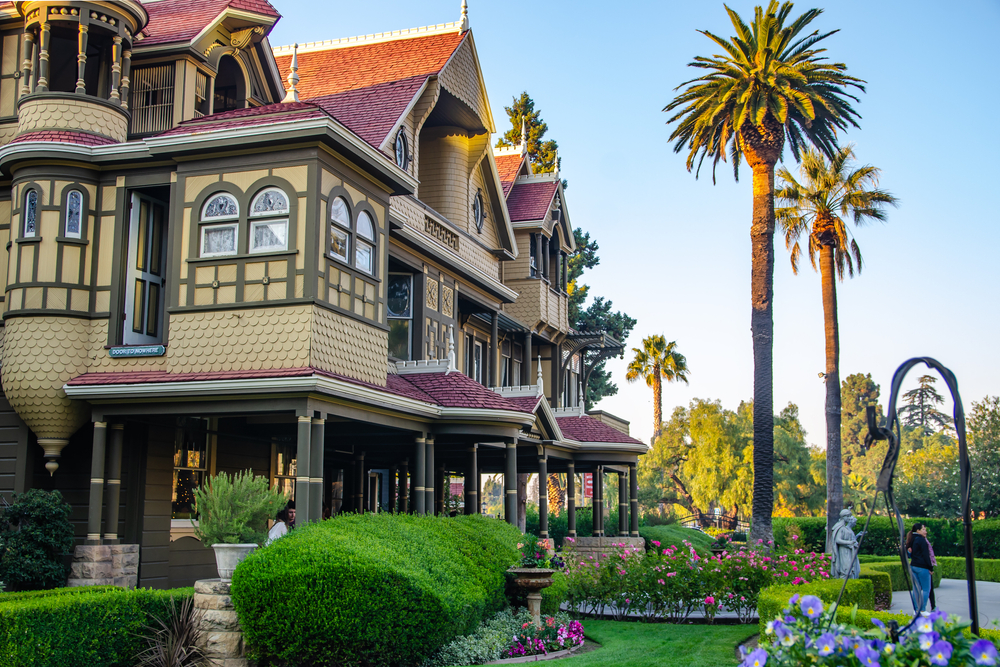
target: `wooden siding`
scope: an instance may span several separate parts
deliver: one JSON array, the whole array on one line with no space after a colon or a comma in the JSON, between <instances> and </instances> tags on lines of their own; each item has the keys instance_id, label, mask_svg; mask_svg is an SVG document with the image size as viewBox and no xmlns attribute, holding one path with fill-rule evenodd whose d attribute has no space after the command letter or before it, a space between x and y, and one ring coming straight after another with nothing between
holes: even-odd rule
<instances>
[{"instance_id":1,"label":"wooden siding","mask_svg":"<svg viewBox=\"0 0 1000 667\"><path fill-rule=\"evenodd\" d=\"M27 446L30 432L11 407L0 389L0 494L9 501L14 493L19 493L25 491L25 473L27 462Z\"/></svg>"},{"instance_id":2,"label":"wooden siding","mask_svg":"<svg viewBox=\"0 0 1000 667\"><path fill-rule=\"evenodd\" d=\"M170 577L170 541L171 493L173 466L174 428L149 427L148 431L144 494L140 555L139 586L162 589L173 587Z\"/></svg>"}]
</instances>

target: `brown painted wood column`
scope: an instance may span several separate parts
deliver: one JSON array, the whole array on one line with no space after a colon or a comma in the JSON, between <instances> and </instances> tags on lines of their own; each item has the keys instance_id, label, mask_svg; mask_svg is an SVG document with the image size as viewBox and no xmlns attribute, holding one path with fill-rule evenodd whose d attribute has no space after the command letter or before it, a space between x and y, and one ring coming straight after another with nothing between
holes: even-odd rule
<instances>
[{"instance_id":1,"label":"brown painted wood column","mask_svg":"<svg viewBox=\"0 0 1000 667\"><path fill-rule=\"evenodd\" d=\"M107 474L107 487L104 544L115 545L120 543L117 531L119 520L119 514L124 423L111 424L110 443L108 451Z\"/></svg>"},{"instance_id":2,"label":"brown painted wood column","mask_svg":"<svg viewBox=\"0 0 1000 667\"><path fill-rule=\"evenodd\" d=\"M488 384L489 387L496 387L500 385L498 352L499 346L498 340L499 336L498 319L498 312L492 312L491 327L489 375Z\"/></svg>"},{"instance_id":3,"label":"brown painted wood column","mask_svg":"<svg viewBox=\"0 0 1000 667\"><path fill-rule=\"evenodd\" d=\"M311 520L310 511L310 483L311 461L311 417L307 415L298 415L297 420L296 473L295 495L296 509L296 525L304 525Z\"/></svg>"},{"instance_id":4,"label":"brown painted wood column","mask_svg":"<svg viewBox=\"0 0 1000 667\"><path fill-rule=\"evenodd\" d=\"M447 500L450 495L450 479L445 473L444 463L437 467L435 479L435 514L438 516L446 516Z\"/></svg>"},{"instance_id":5,"label":"brown painted wood column","mask_svg":"<svg viewBox=\"0 0 1000 667\"><path fill-rule=\"evenodd\" d=\"M86 541L87 545L101 545L101 524L103 508L103 498L107 428L107 422L94 422L91 478Z\"/></svg>"},{"instance_id":6,"label":"brown painted wood column","mask_svg":"<svg viewBox=\"0 0 1000 667\"><path fill-rule=\"evenodd\" d=\"M409 513L409 481L408 477L409 473L408 459L404 459L399 468L398 507L399 513L404 514Z\"/></svg>"},{"instance_id":7,"label":"brown painted wood column","mask_svg":"<svg viewBox=\"0 0 1000 667\"><path fill-rule=\"evenodd\" d=\"M637 464L630 462L629 467L630 501L630 537L639 537L639 519L638 494Z\"/></svg>"},{"instance_id":8,"label":"brown painted wood column","mask_svg":"<svg viewBox=\"0 0 1000 667\"><path fill-rule=\"evenodd\" d=\"M569 537L576 538L577 534L576 527L576 496L575 463L571 461L568 463L567 478L567 521L568 529L567 533Z\"/></svg>"},{"instance_id":9,"label":"brown painted wood column","mask_svg":"<svg viewBox=\"0 0 1000 667\"><path fill-rule=\"evenodd\" d=\"M521 377L520 384L525 386L532 385L532 334L529 330L525 335L522 364L521 367Z\"/></svg>"},{"instance_id":10,"label":"brown painted wood column","mask_svg":"<svg viewBox=\"0 0 1000 667\"><path fill-rule=\"evenodd\" d=\"M601 466L597 466L593 473L593 496L592 500L593 506L593 537L603 537L602 525L603 521L603 505L602 492L603 470Z\"/></svg>"},{"instance_id":11,"label":"brown painted wood column","mask_svg":"<svg viewBox=\"0 0 1000 667\"><path fill-rule=\"evenodd\" d=\"M506 452L504 480L504 503L505 519L507 523L517 526L517 472L516 443L508 443L506 446Z\"/></svg>"},{"instance_id":12,"label":"brown painted wood column","mask_svg":"<svg viewBox=\"0 0 1000 667\"><path fill-rule=\"evenodd\" d=\"M354 472L355 478L355 511L359 514L365 513L365 501L367 494L368 481L365 469L364 458L364 452L355 454L354 460L355 462L355 468Z\"/></svg>"},{"instance_id":13,"label":"brown painted wood column","mask_svg":"<svg viewBox=\"0 0 1000 667\"><path fill-rule=\"evenodd\" d=\"M421 437L415 438L414 475L412 488L413 492L413 512L418 515L424 515L426 512L426 492L425 488L426 482L426 443L425 438Z\"/></svg>"},{"instance_id":14,"label":"brown painted wood column","mask_svg":"<svg viewBox=\"0 0 1000 667\"><path fill-rule=\"evenodd\" d=\"M312 418L311 423L310 450L310 489L309 493L310 509L310 520L316 522L323 520L324 480L325 430L325 420L321 418Z\"/></svg>"},{"instance_id":15,"label":"brown painted wood column","mask_svg":"<svg viewBox=\"0 0 1000 667\"><path fill-rule=\"evenodd\" d=\"M479 487L477 486L478 474L478 454L477 449L478 445L474 443L468 450L467 464L465 474L465 508L464 513L467 515L479 513Z\"/></svg>"},{"instance_id":16,"label":"brown painted wood column","mask_svg":"<svg viewBox=\"0 0 1000 667\"><path fill-rule=\"evenodd\" d=\"M124 109L128 109L130 85L131 57L133 52L129 49L125 49L123 52L121 85L121 104Z\"/></svg>"},{"instance_id":17,"label":"brown painted wood column","mask_svg":"<svg viewBox=\"0 0 1000 667\"><path fill-rule=\"evenodd\" d=\"M121 35L117 35L113 38L112 55L112 68L111 89L109 98L112 103L117 105L121 105L120 91L121 73L122 39Z\"/></svg>"},{"instance_id":18,"label":"brown painted wood column","mask_svg":"<svg viewBox=\"0 0 1000 667\"><path fill-rule=\"evenodd\" d=\"M425 470L425 513L434 515L435 509L435 490L434 486L435 482L436 472L434 457L434 442L433 438L426 438L426 445Z\"/></svg>"},{"instance_id":19,"label":"brown painted wood column","mask_svg":"<svg viewBox=\"0 0 1000 667\"><path fill-rule=\"evenodd\" d=\"M397 478L399 469L397 465L391 465L388 474L389 479L388 484L388 503L387 510L392 513L397 513L397 495L398 491Z\"/></svg>"},{"instance_id":20,"label":"brown painted wood column","mask_svg":"<svg viewBox=\"0 0 1000 667\"><path fill-rule=\"evenodd\" d=\"M34 34L30 30L26 30L23 34L23 41L21 75L22 78L20 95L24 96L29 94L33 91L31 87L31 80L33 67L34 53Z\"/></svg>"},{"instance_id":21,"label":"brown painted wood column","mask_svg":"<svg viewBox=\"0 0 1000 667\"><path fill-rule=\"evenodd\" d=\"M628 520L629 510L628 487L627 489L628 480L624 472L618 472L619 499L619 509L618 536L626 536L628 532Z\"/></svg>"},{"instance_id":22,"label":"brown painted wood column","mask_svg":"<svg viewBox=\"0 0 1000 667\"><path fill-rule=\"evenodd\" d=\"M539 537L543 539L548 539L548 506L547 483L548 474L547 469L547 457L543 452L543 455L538 457L538 467L539 521Z\"/></svg>"}]
</instances>

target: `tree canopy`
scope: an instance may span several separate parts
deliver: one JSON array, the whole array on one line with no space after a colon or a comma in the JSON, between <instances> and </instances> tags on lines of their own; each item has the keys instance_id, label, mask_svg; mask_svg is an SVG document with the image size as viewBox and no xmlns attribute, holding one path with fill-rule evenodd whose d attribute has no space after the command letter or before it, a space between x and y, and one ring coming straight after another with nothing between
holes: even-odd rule
<instances>
[{"instance_id":1,"label":"tree canopy","mask_svg":"<svg viewBox=\"0 0 1000 667\"><path fill-rule=\"evenodd\" d=\"M933 386L938 378L932 375L923 375L918 378L918 387L903 394L902 398L908 404L898 409L899 418L906 427L920 427L927 436L938 430L950 427L952 420L948 415L936 409L936 405L944 404L944 399Z\"/></svg>"},{"instance_id":2,"label":"tree canopy","mask_svg":"<svg viewBox=\"0 0 1000 667\"><path fill-rule=\"evenodd\" d=\"M512 105L504 108L509 117L512 127L499 138L496 147L507 147L520 145L522 138L522 120L527 128L527 150L531 160L532 171L537 174L552 172L560 166L561 160L557 157L558 145L556 141L543 139L548 130L547 123L541 120L541 109L536 110L534 101L525 90L519 97L512 98ZM564 181L562 186L567 187L568 183Z\"/></svg>"}]
</instances>

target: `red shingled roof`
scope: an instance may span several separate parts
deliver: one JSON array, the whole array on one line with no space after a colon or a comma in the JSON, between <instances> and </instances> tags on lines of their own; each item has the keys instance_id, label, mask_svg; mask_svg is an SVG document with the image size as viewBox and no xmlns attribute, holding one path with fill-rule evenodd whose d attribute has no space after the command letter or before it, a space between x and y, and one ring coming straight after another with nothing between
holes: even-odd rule
<instances>
[{"instance_id":1,"label":"red shingled roof","mask_svg":"<svg viewBox=\"0 0 1000 667\"><path fill-rule=\"evenodd\" d=\"M365 88L309 99L312 103L316 104L374 147L381 145L426 79L426 76L415 76L406 79L379 84Z\"/></svg>"},{"instance_id":2,"label":"red shingled roof","mask_svg":"<svg viewBox=\"0 0 1000 667\"><path fill-rule=\"evenodd\" d=\"M83 132L67 131L36 131L22 134L13 139L10 143L29 142L47 142L70 143L88 146L96 146L120 143L112 139L93 134Z\"/></svg>"},{"instance_id":3,"label":"red shingled roof","mask_svg":"<svg viewBox=\"0 0 1000 667\"><path fill-rule=\"evenodd\" d=\"M182 122L176 127L156 136L168 136L199 133L221 129L230 129L284 122L328 115L315 104L299 102L300 103L279 103L246 109L239 109Z\"/></svg>"},{"instance_id":4,"label":"red shingled roof","mask_svg":"<svg viewBox=\"0 0 1000 667\"><path fill-rule=\"evenodd\" d=\"M557 189L558 181L527 182L515 183L506 200L511 222L540 220L545 217Z\"/></svg>"},{"instance_id":5,"label":"red shingled roof","mask_svg":"<svg viewBox=\"0 0 1000 667\"><path fill-rule=\"evenodd\" d=\"M255 13L274 18L280 17L277 11L265 0L160 0L142 4L151 19L143 31L144 39L136 43L136 47L175 42L185 42L191 40L207 27L227 8Z\"/></svg>"},{"instance_id":6,"label":"red shingled roof","mask_svg":"<svg viewBox=\"0 0 1000 667\"><path fill-rule=\"evenodd\" d=\"M534 413L543 397L537 396L523 396L511 397L505 396L504 398L518 407L520 411Z\"/></svg>"},{"instance_id":7,"label":"red shingled roof","mask_svg":"<svg viewBox=\"0 0 1000 667\"><path fill-rule=\"evenodd\" d=\"M621 432L588 415L571 417L557 417L557 421L562 432L565 437L580 442L590 442L632 444L642 445L644 443Z\"/></svg>"},{"instance_id":8,"label":"red shingled roof","mask_svg":"<svg viewBox=\"0 0 1000 667\"><path fill-rule=\"evenodd\" d=\"M300 83L297 87L302 98L307 99L330 95L419 76L425 78L440 71L462 41L463 34L456 30L450 33L409 37L388 41L298 53ZM286 81L292 55L284 53L276 57L282 81Z\"/></svg>"},{"instance_id":9,"label":"red shingled roof","mask_svg":"<svg viewBox=\"0 0 1000 667\"><path fill-rule=\"evenodd\" d=\"M499 176L503 189L505 197L508 195L513 185L524 158L522 155L505 155L501 156L496 156L495 159Z\"/></svg>"},{"instance_id":10,"label":"red shingled roof","mask_svg":"<svg viewBox=\"0 0 1000 667\"><path fill-rule=\"evenodd\" d=\"M443 407L461 407L515 411L522 412L533 412L528 409L523 409L460 372L439 373L415 373L398 376L432 397L435 403Z\"/></svg>"},{"instance_id":11,"label":"red shingled roof","mask_svg":"<svg viewBox=\"0 0 1000 667\"><path fill-rule=\"evenodd\" d=\"M70 386L91 386L95 385L140 384L239 379L292 377L307 376L313 374L313 369L306 367L299 368L204 372L180 373L172 373L165 371L122 371L87 373L76 377L66 382Z\"/></svg>"}]
</instances>

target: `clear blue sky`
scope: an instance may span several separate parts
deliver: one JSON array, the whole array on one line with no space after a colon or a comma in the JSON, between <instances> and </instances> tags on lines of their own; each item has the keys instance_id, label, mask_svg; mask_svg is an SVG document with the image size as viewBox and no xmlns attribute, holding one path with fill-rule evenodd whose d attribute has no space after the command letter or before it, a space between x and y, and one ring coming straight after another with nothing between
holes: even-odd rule
<instances>
[{"instance_id":1,"label":"clear blue sky","mask_svg":"<svg viewBox=\"0 0 1000 667\"><path fill-rule=\"evenodd\" d=\"M605 296L639 321L628 344L657 332L677 341L691 368L690 384L664 388L664 415L695 397L717 399L730 409L752 396L749 288L751 194L749 169L736 184L727 165L720 168L717 186L704 171L697 181L666 141L670 132L663 109L678 84L692 77L691 57L719 52L697 28L728 37L732 32L722 2L602 2L469 0L469 14L498 131L509 128L503 107L524 89L532 95L560 149L572 223L590 232L600 244L601 265L585 276L593 294ZM956 373L966 404L1000 392L1000 260L1000 214L996 202L1000 134L993 120L1000 103L996 74L990 69L1000 17L996 0L969 0L946 7L938 2L797 2L794 15L817 5L827 10L813 24L821 30L842 29L825 42L830 56L869 84L858 108L862 125L842 138L855 144L859 159L883 169L882 185L902 200L886 224L856 230L866 263L863 274L840 285L841 375L869 371L887 394L893 370L910 356L934 356ZM823 325L819 278L809 267L793 277L782 241L776 242L774 382L775 410L792 401L799 405L810 444L825 443ZM283 17L271 35L272 45L321 40L458 20L460 0L371 0L361 3L274 0ZM625 359L609 364L621 391L598 406L632 421L632 434L647 441L652 431L650 390L624 382ZM729 6L751 19L754 3L738 0Z\"/></svg>"}]
</instances>

